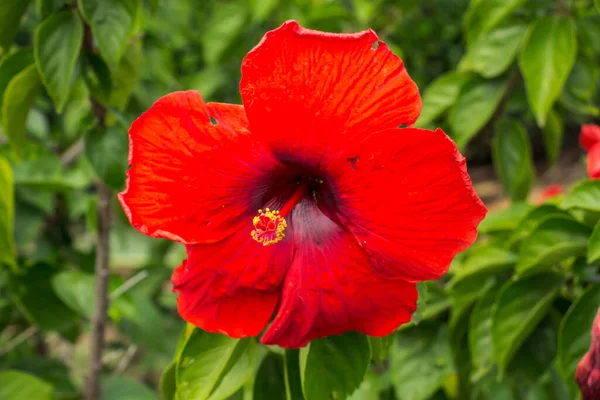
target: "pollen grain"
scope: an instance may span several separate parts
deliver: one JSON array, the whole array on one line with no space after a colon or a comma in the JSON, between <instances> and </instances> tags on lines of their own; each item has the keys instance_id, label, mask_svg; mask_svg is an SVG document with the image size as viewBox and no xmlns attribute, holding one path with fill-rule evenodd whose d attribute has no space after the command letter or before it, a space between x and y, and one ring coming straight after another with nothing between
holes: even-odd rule
<instances>
[{"instance_id":1,"label":"pollen grain","mask_svg":"<svg viewBox=\"0 0 600 400\"><path fill-rule=\"evenodd\" d=\"M284 230L288 226L285 218L281 215L279 211L266 208L263 212L262 208L258 210L258 215L253 218L253 224L255 229L251 231L251 237L256 241L260 243L264 246L274 244L282 240L285 236Z\"/></svg>"}]
</instances>

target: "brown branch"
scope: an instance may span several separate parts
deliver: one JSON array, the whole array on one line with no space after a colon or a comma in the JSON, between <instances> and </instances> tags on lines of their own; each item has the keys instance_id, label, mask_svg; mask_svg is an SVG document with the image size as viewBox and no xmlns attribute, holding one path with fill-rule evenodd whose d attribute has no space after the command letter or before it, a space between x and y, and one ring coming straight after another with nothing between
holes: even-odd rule
<instances>
[{"instance_id":1,"label":"brown branch","mask_svg":"<svg viewBox=\"0 0 600 400\"><path fill-rule=\"evenodd\" d=\"M101 389L102 357L105 343L105 330L109 300L108 291L109 269L109 255L110 251L109 240L111 221L111 202L113 194L111 190L100 181L96 185L98 199L97 208L98 225L95 267L95 308L92 320L90 359L85 394L87 400L101 400ZM106 108L90 96L93 114L98 120L101 127L105 127ZM84 32L83 51L93 51L93 36L90 28L86 23Z\"/></svg>"}]
</instances>

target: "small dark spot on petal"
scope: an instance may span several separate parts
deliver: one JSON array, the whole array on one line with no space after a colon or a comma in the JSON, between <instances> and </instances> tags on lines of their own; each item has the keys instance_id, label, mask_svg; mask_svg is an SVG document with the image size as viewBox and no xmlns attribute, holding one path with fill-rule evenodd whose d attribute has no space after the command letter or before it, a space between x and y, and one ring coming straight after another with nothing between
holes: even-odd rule
<instances>
[{"instance_id":1,"label":"small dark spot on petal","mask_svg":"<svg viewBox=\"0 0 600 400\"><path fill-rule=\"evenodd\" d=\"M351 168L354 170L356 170L356 164L359 160L359 158L358 156L354 156L356 157L347 158L347 161L351 163Z\"/></svg>"},{"instance_id":2,"label":"small dark spot on petal","mask_svg":"<svg viewBox=\"0 0 600 400\"><path fill-rule=\"evenodd\" d=\"M400 124L399 128L407 128L408 126L408 124Z\"/></svg>"},{"instance_id":3,"label":"small dark spot on petal","mask_svg":"<svg viewBox=\"0 0 600 400\"><path fill-rule=\"evenodd\" d=\"M210 121L212 125L217 125L218 123L218 121L212 116L210 116Z\"/></svg>"},{"instance_id":4,"label":"small dark spot on petal","mask_svg":"<svg viewBox=\"0 0 600 400\"><path fill-rule=\"evenodd\" d=\"M371 46L372 51L373 50L376 50L379 46L380 45L379 41L375 41Z\"/></svg>"},{"instance_id":5,"label":"small dark spot on petal","mask_svg":"<svg viewBox=\"0 0 600 400\"><path fill-rule=\"evenodd\" d=\"M321 242L319 241L316 242L317 247L321 248Z\"/></svg>"}]
</instances>

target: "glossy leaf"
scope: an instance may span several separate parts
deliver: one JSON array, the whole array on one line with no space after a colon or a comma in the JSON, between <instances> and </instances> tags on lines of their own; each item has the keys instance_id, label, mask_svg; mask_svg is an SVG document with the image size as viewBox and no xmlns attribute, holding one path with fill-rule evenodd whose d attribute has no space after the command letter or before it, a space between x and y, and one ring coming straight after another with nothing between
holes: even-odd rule
<instances>
[{"instance_id":1,"label":"glossy leaf","mask_svg":"<svg viewBox=\"0 0 600 400\"><path fill-rule=\"evenodd\" d=\"M561 149L564 129L564 126L562 118L558 112L554 110L550 110L547 117L547 121L542 131L547 158L550 164L554 164Z\"/></svg>"},{"instance_id":2,"label":"glossy leaf","mask_svg":"<svg viewBox=\"0 0 600 400\"><path fill-rule=\"evenodd\" d=\"M504 20L516 9L523 4L526 0L486 0L482 1L471 1L470 7L465 15L463 23L468 44L476 41L482 33L490 30L498 25Z\"/></svg>"},{"instance_id":3,"label":"glossy leaf","mask_svg":"<svg viewBox=\"0 0 600 400\"><path fill-rule=\"evenodd\" d=\"M93 129L85 134L85 153L87 158L90 162L98 176L108 185L117 190L122 189L125 183L125 172L128 167L128 151L129 147L127 133L116 126L100 129Z\"/></svg>"},{"instance_id":4,"label":"glossy leaf","mask_svg":"<svg viewBox=\"0 0 600 400\"><path fill-rule=\"evenodd\" d=\"M358 388L364 377L370 361L371 356L368 338L364 335L352 332L339 336L332 336L312 341L309 347L302 349L300 355L303 392L306 399L317 400L327 400L338 397L343 398L349 396Z\"/></svg>"},{"instance_id":5,"label":"glossy leaf","mask_svg":"<svg viewBox=\"0 0 600 400\"><path fill-rule=\"evenodd\" d=\"M112 400L116 399L123 400L158 400L158 398L150 388L139 382L128 377L122 376L113 376L103 382L102 387L102 400Z\"/></svg>"},{"instance_id":6,"label":"glossy leaf","mask_svg":"<svg viewBox=\"0 0 600 400\"><path fill-rule=\"evenodd\" d=\"M421 113L415 125L418 127L424 127L433 122L451 106L455 103L462 88L470 78L470 74L455 72L449 72L439 77L426 87L423 93L422 101L423 105Z\"/></svg>"},{"instance_id":7,"label":"glossy leaf","mask_svg":"<svg viewBox=\"0 0 600 400\"><path fill-rule=\"evenodd\" d=\"M530 236L523 241L516 268L516 272L521 275L550 267L568 258L585 254L590 230L585 226L570 218L558 217L549 218L540 223L532 232Z\"/></svg>"},{"instance_id":8,"label":"glossy leaf","mask_svg":"<svg viewBox=\"0 0 600 400\"><path fill-rule=\"evenodd\" d=\"M477 380L487 372L492 366L494 358L491 327L492 329L492 314L496 301L500 289L496 286L486 291L484 295L479 299L470 316L468 326L468 332L469 348L473 365L473 380Z\"/></svg>"},{"instance_id":9,"label":"glossy leaf","mask_svg":"<svg viewBox=\"0 0 600 400\"><path fill-rule=\"evenodd\" d=\"M452 280L454 284L463 279L479 274L493 274L499 271L503 271L509 269L515 265L518 257L510 251L494 245L486 244L472 249Z\"/></svg>"},{"instance_id":10,"label":"glossy leaf","mask_svg":"<svg viewBox=\"0 0 600 400\"><path fill-rule=\"evenodd\" d=\"M30 109L33 104L42 85L39 75L36 69L35 65L30 65L12 78L7 87L3 95L2 110L2 121L5 134L12 143L17 146L22 146L25 141L26 125L26 120Z\"/></svg>"},{"instance_id":11,"label":"glossy leaf","mask_svg":"<svg viewBox=\"0 0 600 400\"><path fill-rule=\"evenodd\" d=\"M504 73L515 60L519 47L527 29L527 25L517 23L502 25L480 35L475 40L468 48L467 52L461 61L459 67L460 70L476 72L486 78L494 78Z\"/></svg>"},{"instance_id":12,"label":"glossy leaf","mask_svg":"<svg viewBox=\"0 0 600 400\"><path fill-rule=\"evenodd\" d=\"M127 46L128 40L133 31L135 22L140 6L140 0L78 0L79 8L87 22L90 26L95 40L103 57L110 66L116 66L123 55Z\"/></svg>"},{"instance_id":13,"label":"glossy leaf","mask_svg":"<svg viewBox=\"0 0 600 400\"><path fill-rule=\"evenodd\" d=\"M57 112L61 113L69 97L72 77L83 39L83 24L76 12L60 12L52 15L38 27L35 37L34 53L37 68L43 83L54 102Z\"/></svg>"},{"instance_id":14,"label":"glossy leaf","mask_svg":"<svg viewBox=\"0 0 600 400\"><path fill-rule=\"evenodd\" d=\"M508 208L491 212L490 211L478 227L479 232L489 234L514 230L522 221L532 208L528 203L513 203Z\"/></svg>"},{"instance_id":15,"label":"glossy leaf","mask_svg":"<svg viewBox=\"0 0 600 400\"><path fill-rule=\"evenodd\" d=\"M242 368L242 376L252 372L253 363L248 362L252 355L247 354L246 350L256 346L252 339L244 339L238 340L223 335L206 332L200 329L194 329L191 333L178 352L176 371L176 399L181 400L198 400L218 398L213 396L229 372L234 371L235 381L226 383L230 385L223 390L232 394L242 386L244 381L239 379L239 370L235 367L239 361Z\"/></svg>"},{"instance_id":16,"label":"glossy leaf","mask_svg":"<svg viewBox=\"0 0 600 400\"><path fill-rule=\"evenodd\" d=\"M7 54L14 37L18 30L23 16L27 10L31 0L3 0L2 7L0 7L0 48Z\"/></svg>"},{"instance_id":17,"label":"glossy leaf","mask_svg":"<svg viewBox=\"0 0 600 400\"><path fill-rule=\"evenodd\" d=\"M45 382L31 375L22 372L10 370L3 371L0 371L0 400L53 400L52 390L52 386Z\"/></svg>"},{"instance_id":18,"label":"glossy leaf","mask_svg":"<svg viewBox=\"0 0 600 400\"><path fill-rule=\"evenodd\" d=\"M398 397L402 399L421 400L427 399L437 391L453 371L452 360L448 339L448 329L431 322L426 322L410 328L399 331L395 342L390 353L390 367L392 384Z\"/></svg>"},{"instance_id":19,"label":"glossy leaf","mask_svg":"<svg viewBox=\"0 0 600 400\"><path fill-rule=\"evenodd\" d=\"M11 166L4 158L0 158L0 188L3 188L0 192L0 249L3 249L0 253L0 265L5 264L16 267L16 255L14 238L13 234L14 230L14 186Z\"/></svg>"},{"instance_id":20,"label":"glossy leaf","mask_svg":"<svg viewBox=\"0 0 600 400\"><path fill-rule=\"evenodd\" d=\"M472 80L463 87L453 107L450 111L449 120L451 135L455 141L459 149L463 149L468 142L483 128L492 116L498 105L506 89L506 82L501 80L486 80L481 78Z\"/></svg>"},{"instance_id":21,"label":"glossy leaf","mask_svg":"<svg viewBox=\"0 0 600 400\"><path fill-rule=\"evenodd\" d=\"M1 116L1 112L4 93L11 79L24 69L34 63L33 52L28 49L26 50L20 50L4 57L0 62L0 118Z\"/></svg>"},{"instance_id":22,"label":"glossy leaf","mask_svg":"<svg viewBox=\"0 0 600 400\"><path fill-rule=\"evenodd\" d=\"M600 180L588 180L583 182L582 182L575 187L565 195L561 204L561 207L565 209L577 209L596 212L600 212Z\"/></svg>"},{"instance_id":23,"label":"glossy leaf","mask_svg":"<svg viewBox=\"0 0 600 400\"><path fill-rule=\"evenodd\" d=\"M587 255L587 262L592 263L600 259L600 221L595 226L592 234L589 239Z\"/></svg>"},{"instance_id":24,"label":"glossy leaf","mask_svg":"<svg viewBox=\"0 0 600 400\"><path fill-rule=\"evenodd\" d=\"M575 33L575 24L569 17L552 16L538 20L531 25L523 46L519 61L526 87L529 102L539 127L545 126L548 114L559 95L573 66L577 52L577 43Z\"/></svg>"},{"instance_id":25,"label":"glossy leaf","mask_svg":"<svg viewBox=\"0 0 600 400\"><path fill-rule=\"evenodd\" d=\"M531 186L535 175L532 157L532 151L528 135L524 128L518 121L506 118L500 120L495 124L493 144L493 159L496 173L503 184L506 192L509 194L513 201L521 201L527 198Z\"/></svg>"},{"instance_id":26,"label":"glossy leaf","mask_svg":"<svg viewBox=\"0 0 600 400\"><path fill-rule=\"evenodd\" d=\"M580 360L589 349L591 338L591 328L594 319L600 306L600 284L595 284L588 287L584 293L573 303L565 315L560 325L558 341L558 366L562 376L567 383L572 392L575 392L574 378L577 365Z\"/></svg>"},{"instance_id":27,"label":"glossy leaf","mask_svg":"<svg viewBox=\"0 0 600 400\"><path fill-rule=\"evenodd\" d=\"M492 318L492 340L494 352L494 358L502 373L523 342L535 328L544 316L565 280L561 276L552 274L538 274L514 281L509 282L503 286L498 296Z\"/></svg>"}]
</instances>

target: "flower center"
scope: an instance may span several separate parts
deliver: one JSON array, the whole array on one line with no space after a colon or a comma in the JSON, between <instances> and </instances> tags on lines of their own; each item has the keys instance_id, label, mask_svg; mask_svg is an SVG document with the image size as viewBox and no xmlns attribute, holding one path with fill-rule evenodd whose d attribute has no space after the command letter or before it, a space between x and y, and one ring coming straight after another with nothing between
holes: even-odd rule
<instances>
[{"instance_id":1,"label":"flower center","mask_svg":"<svg viewBox=\"0 0 600 400\"><path fill-rule=\"evenodd\" d=\"M258 215L253 218L253 222L254 228L251 232L251 237L256 241L266 246L277 243L285 237L284 229L288 226L285 217L302 198L308 189L308 184L303 180L298 186L290 199L286 203L281 210L271 210L267 207L265 210L259 209Z\"/></svg>"}]
</instances>

